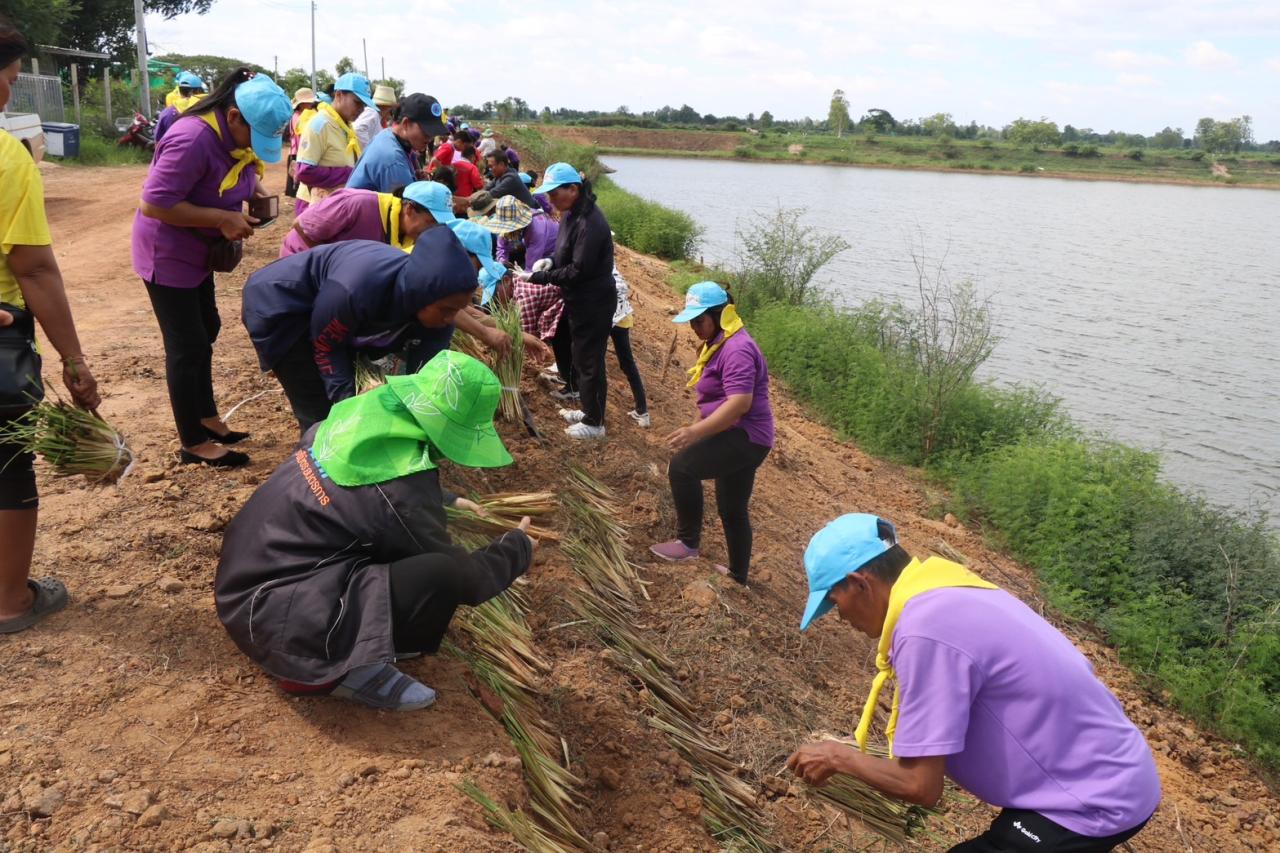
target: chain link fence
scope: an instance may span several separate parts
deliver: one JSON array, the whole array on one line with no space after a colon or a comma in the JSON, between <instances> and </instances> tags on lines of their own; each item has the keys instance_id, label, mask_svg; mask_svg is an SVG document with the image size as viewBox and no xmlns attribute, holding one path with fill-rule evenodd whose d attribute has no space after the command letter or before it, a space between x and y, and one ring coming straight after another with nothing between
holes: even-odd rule
<instances>
[{"instance_id":1,"label":"chain link fence","mask_svg":"<svg viewBox=\"0 0 1280 853\"><path fill-rule=\"evenodd\" d=\"M65 114L62 85L59 77L55 76L20 73L16 82L13 86L10 100L6 108L8 112L38 114L42 121L50 121L61 122L65 121Z\"/></svg>"}]
</instances>

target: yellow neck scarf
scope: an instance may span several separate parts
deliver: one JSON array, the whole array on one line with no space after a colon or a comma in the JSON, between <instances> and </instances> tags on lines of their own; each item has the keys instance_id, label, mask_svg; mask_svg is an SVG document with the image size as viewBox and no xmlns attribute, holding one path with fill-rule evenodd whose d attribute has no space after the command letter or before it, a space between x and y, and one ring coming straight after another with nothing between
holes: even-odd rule
<instances>
[{"instance_id":1,"label":"yellow neck scarf","mask_svg":"<svg viewBox=\"0 0 1280 853\"><path fill-rule=\"evenodd\" d=\"M219 185L219 195L223 195L227 190L235 187L238 183L242 172L247 166L251 165L255 167L259 180L265 176L265 163L259 159L251 148L236 148L229 153L237 161ZM215 112L210 111L199 115L212 129L221 141L222 133Z\"/></svg>"},{"instance_id":2,"label":"yellow neck scarf","mask_svg":"<svg viewBox=\"0 0 1280 853\"><path fill-rule=\"evenodd\" d=\"M402 209L402 200L389 193L377 193L381 221L390 245L399 247L406 252L412 251L415 240L406 236L402 239L400 232L400 221Z\"/></svg>"},{"instance_id":3,"label":"yellow neck scarf","mask_svg":"<svg viewBox=\"0 0 1280 853\"><path fill-rule=\"evenodd\" d=\"M347 144L346 151L351 155L353 162L360 158L362 151L357 135L352 128L330 103L318 102L317 111L333 121L347 136Z\"/></svg>"},{"instance_id":4,"label":"yellow neck scarf","mask_svg":"<svg viewBox=\"0 0 1280 853\"><path fill-rule=\"evenodd\" d=\"M731 337L744 328L744 323L738 315L734 304L728 304L724 308L720 318L720 325L724 335L713 345L704 344L694 366L687 371L689 378L686 387L693 388L699 380L705 367L711 358L724 344Z\"/></svg>"},{"instance_id":5,"label":"yellow neck scarf","mask_svg":"<svg viewBox=\"0 0 1280 853\"><path fill-rule=\"evenodd\" d=\"M923 563L913 559L892 587L884 627L879 640L876 662L878 672L874 679L855 734L859 748L865 752L869 730L873 720L880 692L889 678L894 678L894 691L890 715L885 731L890 757L900 708L900 698L896 675L890 663L889 657L894 629L906 603L916 596L935 589L964 587L990 589L999 589L959 564L937 557L931 557Z\"/></svg>"}]
</instances>

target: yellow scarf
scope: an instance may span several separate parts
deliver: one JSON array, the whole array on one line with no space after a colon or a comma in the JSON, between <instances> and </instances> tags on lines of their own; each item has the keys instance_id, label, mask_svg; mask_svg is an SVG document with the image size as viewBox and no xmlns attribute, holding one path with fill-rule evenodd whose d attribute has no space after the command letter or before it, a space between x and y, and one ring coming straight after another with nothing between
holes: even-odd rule
<instances>
[{"instance_id":1,"label":"yellow scarf","mask_svg":"<svg viewBox=\"0 0 1280 853\"><path fill-rule=\"evenodd\" d=\"M859 748L864 751L880 693L888 679L894 678L894 691L890 715L885 731L890 757L900 708L900 698L896 675L890 663L889 657L894 628L907 602L916 596L935 589L964 587L990 589L999 589L959 564L937 557L931 557L923 563L913 559L892 587L884 626L879 641L876 660L877 674L874 679L855 734Z\"/></svg>"},{"instance_id":2,"label":"yellow scarf","mask_svg":"<svg viewBox=\"0 0 1280 853\"><path fill-rule=\"evenodd\" d=\"M265 176L265 163L259 159L251 147L234 149L229 153L237 161L222 181L219 187L219 196L223 195L229 189L234 188L238 183L242 172L248 165L253 165L260 180ZM215 112L210 111L199 115L214 131L218 138L222 140L222 133Z\"/></svg>"},{"instance_id":3,"label":"yellow scarf","mask_svg":"<svg viewBox=\"0 0 1280 853\"><path fill-rule=\"evenodd\" d=\"M744 323L738 315L734 304L728 304L724 308L720 318L720 325L724 335L713 345L704 344L694 366L687 371L689 378L686 387L693 388L699 380L705 367L713 356L724 344L731 337L744 328Z\"/></svg>"},{"instance_id":4,"label":"yellow scarf","mask_svg":"<svg viewBox=\"0 0 1280 853\"><path fill-rule=\"evenodd\" d=\"M380 217L390 245L396 246L407 252L411 251L415 241L407 236L402 240L400 233L400 220L402 208L402 200L389 193L377 193Z\"/></svg>"},{"instance_id":5,"label":"yellow scarf","mask_svg":"<svg viewBox=\"0 0 1280 853\"><path fill-rule=\"evenodd\" d=\"M186 98L179 97L172 105L176 108L179 113L185 112L197 104L207 96L202 93L194 94Z\"/></svg>"},{"instance_id":6,"label":"yellow scarf","mask_svg":"<svg viewBox=\"0 0 1280 853\"><path fill-rule=\"evenodd\" d=\"M360 158L362 150L358 137L352 128L332 105L320 101L317 105L317 110L320 114L324 115L346 134L348 140L346 150L351 155L353 163Z\"/></svg>"}]
</instances>

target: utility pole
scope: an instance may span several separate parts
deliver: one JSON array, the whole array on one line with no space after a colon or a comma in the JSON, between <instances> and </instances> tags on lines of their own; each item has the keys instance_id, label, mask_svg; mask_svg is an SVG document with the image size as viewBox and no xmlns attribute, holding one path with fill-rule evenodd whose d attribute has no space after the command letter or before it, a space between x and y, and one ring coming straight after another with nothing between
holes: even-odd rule
<instances>
[{"instance_id":1,"label":"utility pole","mask_svg":"<svg viewBox=\"0 0 1280 853\"><path fill-rule=\"evenodd\" d=\"M311 42L312 54L311 77L311 86L314 92L317 90L316 64L315 27L316 1L312 0L311 4ZM135 1L140 3L140 0Z\"/></svg>"},{"instance_id":2,"label":"utility pole","mask_svg":"<svg viewBox=\"0 0 1280 853\"><path fill-rule=\"evenodd\" d=\"M278 55L273 55L273 79L279 79L278 64Z\"/></svg>"},{"instance_id":3,"label":"utility pole","mask_svg":"<svg viewBox=\"0 0 1280 853\"><path fill-rule=\"evenodd\" d=\"M369 75L368 64L367 43L366 39L362 38L362 43L364 62L363 66L364 70L364 74L367 80Z\"/></svg>"},{"instance_id":4,"label":"utility pole","mask_svg":"<svg viewBox=\"0 0 1280 853\"><path fill-rule=\"evenodd\" d=\"M134 4L137 50L137 58L139 73L139 87L141 111L146 118L151 118L152 113L148 64L148 54L146 40L143 0L134 0Z\"/></svg>"},{"instance_id":5,"label":"utility pole","mask_svg":"<svg viewBox=\"0 0 1280 853\"><path fill-rule=\"evenodd\" d=\"M381 78L379 79L385 80L387 79L386 75L385 66L385 57L381 57Z\"/></svg>"}]
</instances>

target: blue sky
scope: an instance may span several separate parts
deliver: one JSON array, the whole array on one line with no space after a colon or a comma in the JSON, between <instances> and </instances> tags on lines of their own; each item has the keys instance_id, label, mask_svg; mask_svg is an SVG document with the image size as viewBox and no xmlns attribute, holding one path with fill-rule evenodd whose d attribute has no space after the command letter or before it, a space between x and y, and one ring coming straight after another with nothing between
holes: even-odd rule
<instances>
[{"instance_id":1,"label":"blue sky","mask_svg":"<svg viewBox=\"0 0 1280 853\"><path fill-rule=\"evenodd\" d=\"M1043 0L1039 2L903 0L793 0L789 2L632 0L567 2L318 0L317 63L330 68L344 54L362 63L361 38L366 38L373 76L385 56L387 73L450 104L521 96L533 106L644 110L685 103L717 115L771 112L778 118L823 117L833 89L844 89L856 114L877 106L903 119L949 111L957 121L1001 126L1016 118L1047 116L1062 125L1152 133L1168 125L1191 131L1200 116L1225 119L1249 113L1259 141L1280 138L1280 0ZM235 56L270 67L310 67L309 6L305 0L216 0L209 15L147 19L152 51Z\"/></svg>"}]
</instances>

